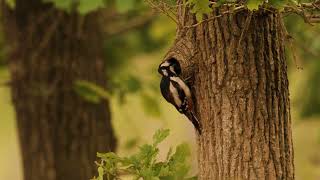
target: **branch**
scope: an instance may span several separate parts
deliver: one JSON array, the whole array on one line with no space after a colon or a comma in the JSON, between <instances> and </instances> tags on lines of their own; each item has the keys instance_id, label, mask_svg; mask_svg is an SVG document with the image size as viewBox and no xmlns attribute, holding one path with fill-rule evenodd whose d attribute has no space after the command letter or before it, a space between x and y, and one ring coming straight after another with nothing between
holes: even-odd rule
<instances>
[{"instance_id":1,"label":"branch","mask_svg":"<svg viewBox=\"0 0 320 180\"><path fill-rule=\"evenodd\" d=\"M239 6L234 8L234 9L222 12L218 15L211 17L207 19L205 19L195 24L188 26L183 27L187 29L196 27L205 22L208 22L220 17L224 16L223 15L235 13L243 10L247 8L243 5Z\"/></svg>"},{"instance_id":2,"label":"branch","mask_svg":"<svg viewBox=\"0 0 320 180\"><path fill-rule=\"evenodd\" d=\"M290 6L288 5L284 7L284 9L283 13L287 14L294 13L302 17L306 23L308 23L312 25L312 23L320 23L320 0L316 0L316 1L308 3L302 3L294 6Z\"/></svg>"},{"instance_id":3,"label":"branch","mask_svg":"<svg viewBox=\"0 0 320 180\"><path fill-rule=\"evenodd\" d=\"M59 11L55 21L50 24L47 31L46 32L43 36L43 37L39 43L39 45L36 50L31 56L31 59L37 59L38 57L45 48L46 48L50 41L57 29L61 22L62 17L63 19L63 13Z\"/></svg>"},{"instance_id":4,"label":"branch","mask_svg":"<svg viewBox=\"0 0 320 180\"><path fill-rule=\"evenodd\" d=\"M320 0L316 0L316 1L309 3L301 3L301 7L313 9L317 9L320 10Z\"/></svg>"},{"instance_id":5,"label":"branch","mask_svg":"<svg viewBox=\"0 0 320 180\"><path fill-rule=\"evenodd\" d=\"M177 16L173 10L172 12L172 7L171 7L165 3L163 1L160 6L160 4L156 4L151 1L153 0L144 0L149 4L150 4L151 7L159 11L164 14L168 17L178 25L178 21L176 20L176 16ZM171 11L171 15L170 13Z\"/></svg>"},{"instance_id":6,"label":"branch","mask_svg":"<svg viewBox=\"0 0 320 180\"><path fill-rule=\"evenodd\" d=\"M117 24L119 25L113 24L108 24L105 28L105 33L109 36L116 36L138 28L144 26L150 22L157 16L156 14L152 12L149 12L142 16L140 15L136 17L131 19L131 20L119 23Z\"/></svg>"}]
</instances>

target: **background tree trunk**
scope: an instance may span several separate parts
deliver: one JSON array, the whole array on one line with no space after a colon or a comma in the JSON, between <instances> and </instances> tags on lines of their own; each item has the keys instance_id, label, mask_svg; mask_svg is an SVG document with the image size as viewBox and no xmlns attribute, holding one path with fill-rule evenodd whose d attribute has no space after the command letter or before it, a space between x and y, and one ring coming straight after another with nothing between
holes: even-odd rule
<instances>
[{"instance_id":1,"label":"background tree trunk","mask_svg":"<svg viewBox=\"0 0 320 180\"><path fill-rule=\"evenodd\" d=\"M245 10L232 15L226 15L203 23L193 28L185 27L196 23L194 16L187 10L180 8L178 12L179 23L178 34L175 44L165 58L175 57L182 65L185 77L192 76L193 80L192 88L195 95L197 117L202 121L203 133L199 138L199 177L203 180L249 179L259 180L264 179L294 179L293 149L287 73L287 67L285 57L285 41L286 35L280 14L267 12L260 10L252 14ZM206 19L218 15L228 8L220 8L211 13Z\"/></svg>"},{"instance_id":2,"label":"background tree trunk","mask_svg":"<svg viewBox=\"0 0 320 180\"><path fill-rule=\"evenodd\" d=\"M74 92L74 81L79 80L87 80L102 86L106 86L106 77L102 48L103 39L101 35L98 14L91 14L83 17L74 13L68 14L55 9L49 4L44 4L39 0L16 0L16 9L10 10L3 5L3 13L4 25L8 45L10 45L9 66L12 78L11 82L13 103L15 107L24 169L25 180L60 180L64 179L77 180L87 180L95 174L95 166L96 152L114 151L116 142L110 122L109 102L104 102L97 104L92 104L85 101Z\"/></svg>"}]
</instances>

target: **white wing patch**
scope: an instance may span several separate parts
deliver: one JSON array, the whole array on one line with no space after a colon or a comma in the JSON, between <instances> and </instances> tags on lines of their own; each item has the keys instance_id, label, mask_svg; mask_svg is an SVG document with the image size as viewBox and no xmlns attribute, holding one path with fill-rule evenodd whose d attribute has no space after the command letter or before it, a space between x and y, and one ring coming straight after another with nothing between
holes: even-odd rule
<instances>
[{"instance_id":1,"label":"white wing patch","mask_svg":"<svg viewBox=\"0 0 320 180\"><path fill-rule=\"evenodd\" d=\"M175 74L176 74L176 73L173 66L168 67L171 69L169 70Z\"/></svg>"},{"instance_id":2,"label":"white wing patch","mask_svg":"<svg viewBox=\"0 0 320 180\"><path fill-rule=\"evenodd\" d=\"M191 97L191 93L189 88L184 81L181 81L183 80L179 77L173 77L175 76L171 77L170 76L170 80L177 82L179 85L183 90L186 96L187 97Z\"/></svg>"},{"instance_id":3,"label":"white wing patch","mask_svg":"<svg viewBox=\"0 0 320 180\"><path fill-rule=\"evenodd\" d=\"M179 97L178 91L177 90L170 81L169 89L172 94L175 104L179 107L183 104L182 103Z\"/></svg>"}]
</instances>

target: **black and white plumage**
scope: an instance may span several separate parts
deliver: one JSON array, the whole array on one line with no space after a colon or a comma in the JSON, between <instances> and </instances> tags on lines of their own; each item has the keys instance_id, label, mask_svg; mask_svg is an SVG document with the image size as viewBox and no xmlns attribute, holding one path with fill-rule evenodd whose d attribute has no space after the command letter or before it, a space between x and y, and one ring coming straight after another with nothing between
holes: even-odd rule
<instances>
[{"instance_id":1,"label":"black and white plumage","mask_svg":"<svg viewBox=\"0 0 320 180\"><path fill-rule=\"evenodd\" d=\"M181 74L181 69L180 65L177 60L173 59L168 59L170 60L165 61L159 65L158 72L162 75L162 79L160 85L161 92L163 97L170 103L174 105L179 112L187 116L190 121L191 121L198 132L201 133L201 128L200 124L193 111L193 106L192 95L190 89L186 83L181 79L179 75Z\"/></svg>"},{"instance_id":2,"label":"black and white plumage","mask_svg":"<svg viewBox=\"0 0 320 180\"><path fill-rule=\"evenodd\" d=\"M181 73L181 68L179 63L176 59L172 58L170 59L169 59L165 61L159 65L159 69L167 69L172 73L177 76L179 76ZM159 73L161 74L160 71Z\"/></svg>"}]
</instances>

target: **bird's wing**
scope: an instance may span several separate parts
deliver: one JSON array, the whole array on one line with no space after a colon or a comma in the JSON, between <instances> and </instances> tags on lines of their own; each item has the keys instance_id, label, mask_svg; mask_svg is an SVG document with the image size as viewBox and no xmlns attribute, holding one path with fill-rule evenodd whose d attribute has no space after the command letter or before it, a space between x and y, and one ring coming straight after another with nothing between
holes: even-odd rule
<instances>
[{"instance_id":1,"label":"bird's wing","mask_svg":"<svg viewBox=\"0 0 320 180\"><path fill-rule=\"evenodd\" d=\"M163 79L167 77L164 77L161 81L160 87L162 95L166 100L167 101L172 104L178 109L180 108L177 105L181 104L177 98L178 97L174 97L174 94L171 92L176 92L176 94L178 94L177 90L171 88L174 88L173 84L170 82L169 78L167 79ZM164 88L161 88L162 87Z\"/></svg>"},{"instance_id":2,"label":"bird's wing","mask_svg":"<svg viewBox=\"0 0 320 180\"><path fill-rule=\"evenodd\" d=\"M184 99L183 100L182 104L185 106L187 105L189 107L187 108L193 110L193 105L191 93L189 88L185 82L179 77L170 77L171 82L173 83L176 88L177 88L180 99ZM187 107L182 107L185 108Z\"/></svg>"}]
</instances>

